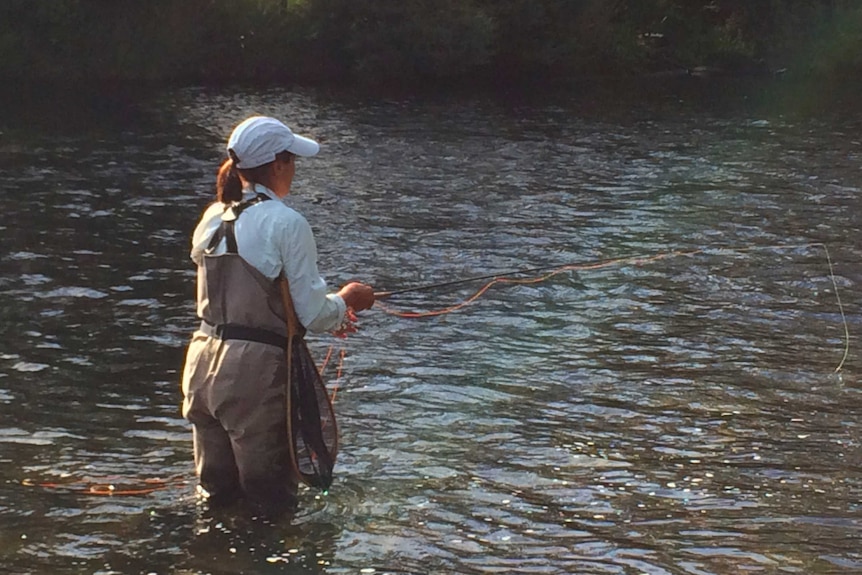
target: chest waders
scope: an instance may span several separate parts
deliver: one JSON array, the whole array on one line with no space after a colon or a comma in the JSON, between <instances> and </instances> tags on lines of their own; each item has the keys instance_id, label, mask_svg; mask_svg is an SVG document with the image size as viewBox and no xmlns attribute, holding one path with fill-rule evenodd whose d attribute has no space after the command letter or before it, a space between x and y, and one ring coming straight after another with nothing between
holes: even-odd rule
<instances>
[{"instance_id":1,"label":"chest waders","mask_svg":"<svg viewBox=\"0 0 862 575\"><path fill-rule=\"evenodd\" d=\"M260 193L256 198L233 206L214 234L203 256L203 264L199 269L198 294L199 310L202 320L200 331L208 337L220 340L243 340L282 348L287 367L283 380L290 468L296 479L325 491L331 485L338 446L338 431L334 411L325 386L304 339L306 331L297 318L290 294L288 281L283 275L274 281L266 277L239 255L235 235L235 222L246 208L270 198ZM219 255L212 254L223 239L226 243L226 252Z\"/></svg>"}]
</instances>

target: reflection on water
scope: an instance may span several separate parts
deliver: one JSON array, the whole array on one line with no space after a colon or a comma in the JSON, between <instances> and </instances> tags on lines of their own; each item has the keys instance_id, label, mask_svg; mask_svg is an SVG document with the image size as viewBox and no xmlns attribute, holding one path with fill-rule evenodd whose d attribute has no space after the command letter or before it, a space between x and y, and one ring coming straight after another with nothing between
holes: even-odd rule
<instances>
[{"instance_id":1,"label":"reflection on water","mask_svg":"<svg viewBox=\"0 0 862 575\"><path fill-rule=\"evenodd\" d=\"M0 570L12 573L591 573L600 574L855 573L862 569L860 406L855 339L841 373L832 374L844 356L844 326L824 248L828 246L851 334L860 331L860 144L855 127L832 122L710 113L659 104L622 109L572 102L508 104L484 100L358 101L305 92L217 92L186 90L141 100L132 115L116 110L106 118L79 116L69 129L59 118L30 124L14 114L0 116L2 201L0 397ZM178 371L194 320L194 272L187 257L188 236L209 195L224 138L233 124L251 112L279 115L323 142L321 156L300 162L293 203L315 226L323 267L333 286L357 277L389 290L509 270L641 256L645 258L567 272L540 284L497 286L459 313L407 320L378 309L365 315L362 331L350 338L336 402L344 445L331 493L304 492L299 516L273 525L233 512L214 515L195 501L189 430L179 413ZM479 285L400 295L386 303L397 310L431 310L462 301ZM706 247L707 252L653 259L649 256ZM332 341L319 337L310 343L321 356Z\"/></svg>"}]
</instances>

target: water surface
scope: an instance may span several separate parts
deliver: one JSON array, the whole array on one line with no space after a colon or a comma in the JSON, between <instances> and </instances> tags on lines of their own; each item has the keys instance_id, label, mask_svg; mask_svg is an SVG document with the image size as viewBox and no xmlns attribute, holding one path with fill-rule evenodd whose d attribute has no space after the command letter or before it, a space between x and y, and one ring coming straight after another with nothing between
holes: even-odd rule
<instances>
[{"instance_id":1,"label":"water surface","mask_svg":"<svg viewBox=\"0 0 862 575\"><path fill-rule=\"evenodd\" d=\"M860 126L843 118L800 119L661 101L622 106L581 99L507 102L478 97L375 100L305 91L186 89L146 97L113 108L33 105L0 115L0 172L2 207L0 265L0 572L40 573L460 573L619 574L856 573L862 570L862 465L859 363L855 334L860 330ZM194 271L187 255L191 230L208 201L227 132L251 112L275 115L323 143L319 157L301 160L291 203L315 228L323 272L333 287L356 278L390 290L524 268L577 264L583 267L535 284L495 286L458 313L408 320L377 308L363 315L362 330L345 341L316 336L310 343L320 358L332 344L346 352L336 400L342 440L336 483L327 495L304 490L300 514L275 526L238 514L213 514L195 501L189 427L179 415L179 377L185 344L194 326ZM429 311L461 302L481 287L481 283L402 295L385 303L395 311Z\"/></svg>"}]
</instances>

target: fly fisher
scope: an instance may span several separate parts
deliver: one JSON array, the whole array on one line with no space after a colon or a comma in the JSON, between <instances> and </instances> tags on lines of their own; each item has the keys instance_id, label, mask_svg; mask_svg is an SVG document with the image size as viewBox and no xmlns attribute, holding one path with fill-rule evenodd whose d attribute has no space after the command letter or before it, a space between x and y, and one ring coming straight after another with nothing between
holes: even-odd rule
<instances>
[{"instance_id":1,"label":"fly fisher","mask_svg":"<svg viewBox=\"0 0 862 575\"><path fill-rule=\"evenodd\" d=\"M201 322L188 347L182 378L183 414L192 424L195 466L201 493L211 505L225 505L244 499L255 513L274 517L296 508L299 481L328 488L337 445L334 415L318 372L302 339L306 331L321 333L349 329L353 312L365 311L375 303L372 287L355 281L345 285L336 293L330 293L318 270L316 242L307 219L281 201L290 193L298 157L312 157L320 151L317 141L298 135L276 118L256 116L241 122L231 133L227 146L228 157L217 172L216 201L205 210L192 237L191 259L197 264L197 313Z\"/></svg>"}]
</instances>

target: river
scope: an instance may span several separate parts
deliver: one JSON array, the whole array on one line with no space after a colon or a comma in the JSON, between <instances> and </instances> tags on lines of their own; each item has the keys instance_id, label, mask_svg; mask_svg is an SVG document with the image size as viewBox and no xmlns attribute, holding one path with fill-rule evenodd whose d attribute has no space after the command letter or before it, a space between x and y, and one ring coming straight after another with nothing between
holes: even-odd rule
<instances>
[{"instance_id":1,"label":"river","mask_svg":"<svg viewBox=\"0 0 862 575\"><path fill-rule=\"evenodd\" d=\"M862 387L858 381L862 286L862 126L857 115L792 116L753 106L719 106L670 96L655 100L571 97L500 99L485 97L376 98L308 90L190 88L143 94L117 102L42 98L0 111L0 302L0 572L19 574L463 574L728 575L742 573L859 573L862 569ZM329 493L302 490L300 513L275 524L205 509L195 498L189 425L180 417L179 373L186 343L194 327L194 270L188 256L190 230L212 196L214 177L231 126L253 112L277 116L323 144L318 157L300 160L291 203L314 227L323 274L333 288L356 278L388 290L522 269L569 265L573 268L536 283L495 284L471 304L438 317L408 318L391 312L436 310L464 302L484 281L394 296L361 316L361 330L344 340L310 337L315 356L344 351L342 375L327 367L342 435L335 480Z\"/></svg>"}]
</instances>

